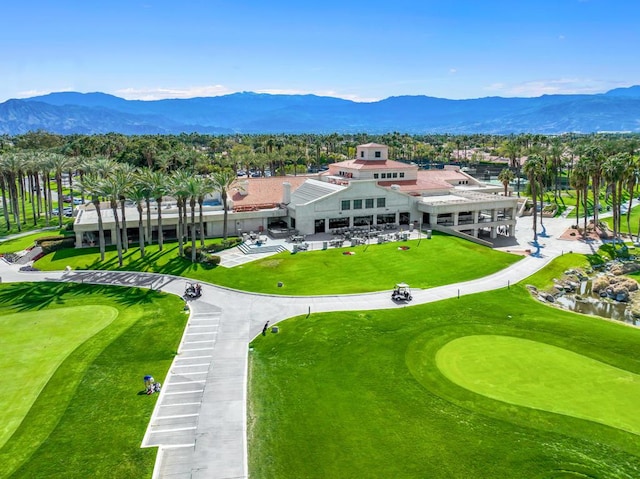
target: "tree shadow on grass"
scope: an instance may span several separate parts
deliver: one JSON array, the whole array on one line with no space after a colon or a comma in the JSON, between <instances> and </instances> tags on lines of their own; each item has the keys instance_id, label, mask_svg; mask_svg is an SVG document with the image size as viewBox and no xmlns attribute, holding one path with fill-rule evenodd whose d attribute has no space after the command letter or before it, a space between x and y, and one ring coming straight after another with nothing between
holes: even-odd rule
<instances>
[{"instance_id":1,"label":"tree shadow on grass","mask_svg":"<svg viewBox=\"0 0 640 479\"><path fill-rule=\"evenodd\" d=\"M7 305L20 312L44 309L55 304L63 305L67 296L86 296L89 304L91 295L96 293L113 299L124 306L130 306L153 303L163 294L155 290L132 287L95 284L78 284L62 282L39 283L14 283L0 288L0 303Z\"/></svg>"},{"instance_id":2,"label":"tree shadow on grass","mask_svg":"<svg viewBox=\"0 0 640 479\"><path fill-rule=\"evenodd\" d=\"M13 283L0 289L0 303L12 306L19 311L37 310L44 309L53 304L62 304L64 295L72 285L61 283Z\"/></svg>"}]
</instances>

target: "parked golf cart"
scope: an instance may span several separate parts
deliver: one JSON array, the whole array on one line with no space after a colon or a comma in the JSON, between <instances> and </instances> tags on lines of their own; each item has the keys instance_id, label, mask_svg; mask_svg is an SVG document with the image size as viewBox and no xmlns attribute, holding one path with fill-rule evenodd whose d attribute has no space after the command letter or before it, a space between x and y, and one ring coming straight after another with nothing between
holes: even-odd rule
<instances>
[{"instance_id":1,"label":"parked golf cart","mask_svg":"<svg viewBox=\"0 0 640 479\"><path fill-rule=\"evenodd\" d=\"M392 293L391 298L394 301L411 301L412 299L411 292L409 286L405 283L397 283Z\"/></svg>"},{"instance_id":2,"label":"parked golf cart","mask_svg":"<svg viewBox=\"0 0 640 479\"><path fill-rule=\"evenodd\" d=\"M198 283L193 283L187 282L186 285L184 297L187 299L192 299L199 298L202 294L201 285Z\"/></svg>"}]
</instances>

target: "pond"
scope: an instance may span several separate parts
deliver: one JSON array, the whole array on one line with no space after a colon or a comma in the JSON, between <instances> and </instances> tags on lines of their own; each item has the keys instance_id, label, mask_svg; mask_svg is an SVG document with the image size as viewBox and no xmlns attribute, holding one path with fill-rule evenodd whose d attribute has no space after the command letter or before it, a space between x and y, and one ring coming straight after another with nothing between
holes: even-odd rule
<instances>
[{"instance_id":1,"label":"pond","mask_svg":"<svg viewBox=\"0 0 640 479\"><path fill-rule=\"evenodd\" d=\"M628 307L628 303L620 302L594 295L591 289L592 285L592 280L587 280L580 283L579 293L575 294L566 294L555 298L555 302L563 308L580 313L598 316L624 322L635 326L639 326L639 320L631 312Z\"/></svg>"}]
</instances>

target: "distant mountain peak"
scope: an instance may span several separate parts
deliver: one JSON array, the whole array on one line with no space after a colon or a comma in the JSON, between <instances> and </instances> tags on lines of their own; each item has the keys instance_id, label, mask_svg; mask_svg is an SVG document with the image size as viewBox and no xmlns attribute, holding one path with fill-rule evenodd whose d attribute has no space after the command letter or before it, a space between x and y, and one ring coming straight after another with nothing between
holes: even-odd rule
<instances>
[{"instance_id":1,"label":"distant mountain peak","mask_svg":"<svg viewBox=\"0 0 640 479\"><path fill-rule=\"evenodd\" d=\"M124 99L106 93L57 92L21 100L11 100L0 104L0 134L13 135L39 129L63 134L78 133L87 134L113 132L128 134L202 133L213 134L245 133L249 134L312 133L366 133L377 134L397 131L410 134L440 133L463 134L477 133L506 134L526 132L548 134L571 132L624 131L640 132L640 85L593 95L548 95L532 98L487 97L476 99L455 100L419 95L403 95L372 102L356 102L344 99L307 94L303 95L258 93L245 91L222 96L145 101Z\"/></svg>"}]
</instances>

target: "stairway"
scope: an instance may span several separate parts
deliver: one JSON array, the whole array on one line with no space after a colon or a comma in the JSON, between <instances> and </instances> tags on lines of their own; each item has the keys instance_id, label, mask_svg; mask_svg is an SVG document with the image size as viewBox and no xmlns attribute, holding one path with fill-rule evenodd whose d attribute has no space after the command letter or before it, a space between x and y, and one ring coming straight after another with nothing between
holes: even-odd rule
<instances>
[{"instance_id":1,"label":"stairway","mask_svg":"<svg viewBox=\"0 0 640 479\"><path fill-rule=\"evenodd\" d=\"M278 253L283 252L288 250L284 246L280 245L261 245L263 246L250 245L246 243L242 243L237 247L242 253L247 254L273 253Z\"/></svg>"}]
</instances>

